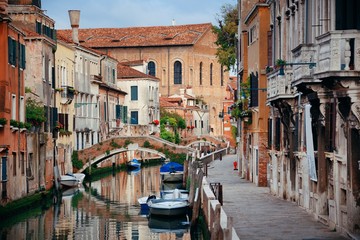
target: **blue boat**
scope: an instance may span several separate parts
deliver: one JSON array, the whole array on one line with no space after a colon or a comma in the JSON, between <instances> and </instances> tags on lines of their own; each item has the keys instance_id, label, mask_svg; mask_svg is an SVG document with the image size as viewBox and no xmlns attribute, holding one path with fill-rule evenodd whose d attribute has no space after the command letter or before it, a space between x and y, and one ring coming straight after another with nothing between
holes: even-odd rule
<instances>
[{"instance_id":1,"label":"blue boat","mask_svg":"<svg viewBox=\"0 0 360 240\"><path fill-rule=\"evenodd\" d=\"M163 182L181 182L183 179L184 168L183 165L175 162L169 162L160 167L160 172L161 178Z\"/></svg>"},{"instance_id":2,"label":"blue boat","mask_svg":"<svg viewBox=\"0 0 360 240\"><path fill-rule=\"evenodd\" d=\"M141 168L141 162L134 158L135 159L132 159L129 163L128 161L127 166L130 170L137 169Z\"/></svg>"}]
</instances>

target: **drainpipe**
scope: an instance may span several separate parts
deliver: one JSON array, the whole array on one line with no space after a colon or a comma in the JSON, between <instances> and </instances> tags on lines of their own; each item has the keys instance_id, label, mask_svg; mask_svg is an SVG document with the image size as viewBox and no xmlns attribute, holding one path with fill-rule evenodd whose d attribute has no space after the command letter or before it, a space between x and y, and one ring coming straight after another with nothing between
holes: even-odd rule
<instances>
[{"instance_id":1,"label":"drainpipe","mask_svg":"<svg viewBox=\"0 0 360 240\"><path fill-rule=\"evenodd\" d=\"M17 97L18 95L17 103L17 107L18 111L17 112L16 117L20 122L20 102L21 90L20 92L21 86L21 82L20 63L20 50L21 52L20 45L20 35L18 32L17 37L17 52L16 56L17 74L18 85L17 88ZM20 159L21 157L20 153L21 151L20 147L21 145L21 131L19 126L19 130L17 132L17 154L17 158ZM23 162L19 164L22 164L23 167L25 159L22 159Z\"/></svg>"},{"instance_id":2,"label":"drainpipe","mask_svg":"<svg viewBox=\"0 0 360 240\"><path fill-rule=\"evenodd\" d=\"M304 41L306 45L308 42L308 32L309 28L308 30L309 19L308 19L309 17L308 0L305 0L305 32Z\"/></svg>"}]
</instances>

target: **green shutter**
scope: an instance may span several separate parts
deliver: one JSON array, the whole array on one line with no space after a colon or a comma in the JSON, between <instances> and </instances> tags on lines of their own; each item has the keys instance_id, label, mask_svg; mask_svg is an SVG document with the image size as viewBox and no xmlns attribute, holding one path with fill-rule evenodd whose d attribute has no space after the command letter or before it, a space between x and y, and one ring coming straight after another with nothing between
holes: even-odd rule
<instances>
[{"instance_id":1,"label":"green shutter","mask_svg":"<svg viewBox=\"0 0 360 240\"><path fill-rule=\"evenodd\" d=\"M20 45L20 68L25 69L26 65L26 63L25 58L26 60L25 51L25 45L21 44Z\"/></svg>"},{"instance_id":2,"label":"green shutter","mask_svg":"<svg viewBox=\"0 0 360 240\"><path fill-rule=\"evenodd\" d=\"M121 107L123 106L119 105L114 106L117 108L115 108L116 112L116 119L121 119L121 114L122 113L121 109L122 111Z\"/></svg>"},{"instance_id":3,"label":"green shutter","mask_svg":"<svg viewBox=\"0 0 360 240\"><path fill-rule=\"evenodd\" d=\"M122 119L123 123L128 123L127 119L127 115L128 107L127 106L123 106L122 111Z\"/></svg>"},{"instance_id":4,"label":"green shutter","mask_svg":"<svg viewBox=\"0 0 360 240\"><path fill-rule=\"evenodd\" d=\"M17 52L17 47L18 43L14 40L11 41L13 41L12 48L13 54L13 58L12 62L13 60L13 65L16 66L17 66L16 60Z\"/></svg>"},{"instance_id":5,"label":"green shutter","mask_svg":"<svg viewBox=\"0 0 360 240\"><path fill-rule=\"evenodd\" d=\"M13 57L12 56L13 52L12 51L12 44L13 42L11 38L9 36L8 39L8 63L12 65L13 64L12 61Z\"/></svg>"}]
</instances>

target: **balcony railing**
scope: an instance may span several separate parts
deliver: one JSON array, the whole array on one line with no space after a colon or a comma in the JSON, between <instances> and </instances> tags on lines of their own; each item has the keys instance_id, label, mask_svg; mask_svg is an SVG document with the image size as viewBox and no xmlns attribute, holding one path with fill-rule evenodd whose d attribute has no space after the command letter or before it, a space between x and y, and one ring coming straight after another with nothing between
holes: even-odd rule
<instances>
[{"instance_id":1,"label":"balcony railing","mask_svg":"<svg viewBox=\"0 0 360 240\"><path fill-rule=\"evenodd\" d=\"M293 73L289 66L283 66L284 68L284 75L279 74L280 70L277 70L270 73L268 73L267 78L268 79L267 86L267 100L270 101L276 100L282 98L292 98L293 96L293 92L291 88L291 82Z\"/></svg>"},{"instance_id":2,"label":"balcony railing","mask_svg":"<svg viewBox=\"0 0 360 240\"><path fill-rule=\"evenodd\" d=\"M315 63L316 49L314 45L312 44L306 45L302 44L292 50L293 56L293 60L291 61L295 64L292 65L293 75L294 77L292 81L296 82L299 81L305 81L308 79L313 79L313 75L315 70Z\"/></svg>"},{"instance_id":3,"label":"balcony railing","mask_svg":"<svg viewBox=\"0 0 360 240\"><path fill-rule=\"evenodd\" d=\"M360 71L360 50L356 50L360 48L360 31L354 30L331 31L316 38L316 43L318 47L318 53L317 66L315 70L315 74L321 74L329 72L340 71L350 71L355 70Z\"/></svg>"}]
</instances>

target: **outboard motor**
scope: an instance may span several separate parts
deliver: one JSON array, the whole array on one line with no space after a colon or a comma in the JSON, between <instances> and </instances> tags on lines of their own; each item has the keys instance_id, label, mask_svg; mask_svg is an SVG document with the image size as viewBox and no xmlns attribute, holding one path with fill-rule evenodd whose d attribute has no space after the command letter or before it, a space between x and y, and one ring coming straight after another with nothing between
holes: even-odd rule
<instances>
[{"instance_id":1,"label":"outboard motor","mask_svg":"<svg viewBox=\"0 0 360 240\"><path fill-rule=\"evenodd\" d=\"M154 195L149 195L149 197L148 197L146 202L148 202L152 199L156 199L156 196Z\"/></svg>"}]
</instances>

